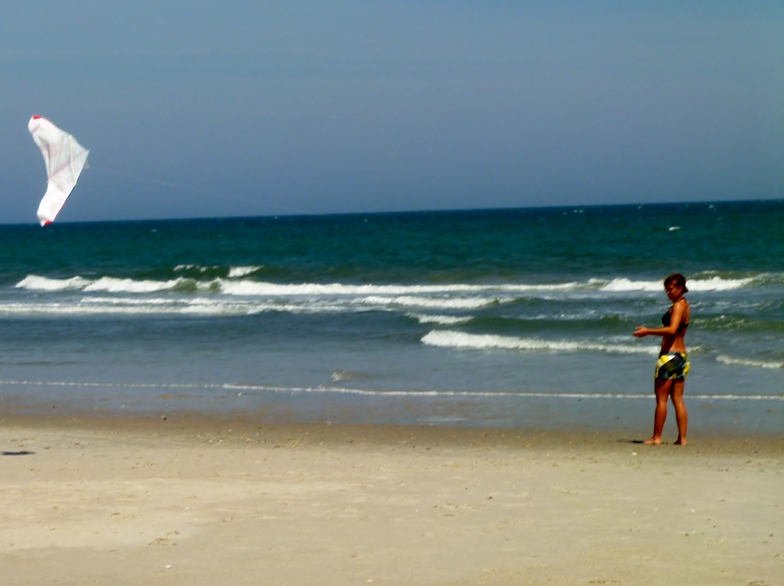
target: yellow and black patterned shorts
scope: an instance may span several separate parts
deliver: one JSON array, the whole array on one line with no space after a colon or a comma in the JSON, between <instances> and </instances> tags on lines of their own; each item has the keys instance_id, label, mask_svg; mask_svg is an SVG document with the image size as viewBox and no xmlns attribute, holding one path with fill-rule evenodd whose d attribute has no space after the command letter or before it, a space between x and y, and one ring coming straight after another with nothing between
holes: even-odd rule
<instances>
[{"instance_id":1,"label":"yellow and black patterned shorts","mask_svg":"<svg viewBox=\"0 0 784 586\"><path fill-rule=\"evenodd\" d=\"M690 363L687 353L674 352L660 354L656 364L655 375L655 379L664 379L685 380L690 370Z\"/></svg>"}]
</instances>

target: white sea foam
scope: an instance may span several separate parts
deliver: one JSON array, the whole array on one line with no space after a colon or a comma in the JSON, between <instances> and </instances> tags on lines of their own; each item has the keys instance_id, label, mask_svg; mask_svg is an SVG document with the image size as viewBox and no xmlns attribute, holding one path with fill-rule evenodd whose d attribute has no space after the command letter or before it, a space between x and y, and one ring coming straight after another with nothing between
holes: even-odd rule
<instances>
[{"instance_id":1,"label":"white sea foam","mask_svg":"<svg viewBox=\"0 0 784 586\"><path fill-rule=\"evenodd\" d=\"M220 271L223 267L216 265L208 265L206 266L194 264L185 264L181 265L177 265L174 269L175 272L190 271L197 271L202 274L211 271Z\"/></svg>"},{"instance_id":2,"label":"white sea foam","mask_svg":"<svg viewBox=\"0 0 784 586\"><path fill-rule=\"evenodd\" d=\"M617 353L658 354L658 348L647 346L615 344L605 344L593 342L560 340L560 341L493 335L470 334L462 332L441 330L435 330L430 332L421 339L424 344L443 347L475 349L489 349L496 348L501 349L531 351L562 352L597 351Z\"/></svg>"},{"instance_id":3,"label":"white sea foam","mask_svg":"<svg viewBox=\"0 0 784 586\"><path fill-rule=\"evenodd\" d=\"M252 308L245 306L237 306L222 304L221 305L205 306L201 306L197 305L184 307L179 309L178 313L190 315L247 315L263 311L258 308Z\"/></svg>"},{"instance_id":4,"label":"white sea foam","mask_svg":"<svg viewBox=\"0 0 784 586\"><path fill-rule=\"evenodd\" d=\"M654 281L635 281L625 278L617 278L608 282L600 288L604 291L615 292L648 291L662 291L663 288L662 281L658 280Z\"/></svg>"},{"instance_id":5,"label":"white sea foam","mask_svg":"<svg viewBox=\"0 0 784 586\"><path fill-rule=\"evenodd\" d=\"M156 306L120 305L73 305L52 303L48 304L12 304L0 304L0 314L5 315L91 315L114 314L140 315L145 314L166 314L179 312L171 307Z\"/></svg>"},{"instance_id":6,"label":"white sea foam","mask_svg":"<svg viewBox=\"0 0 784 586\"><path fill-rule=\"evenodd\" d=\"M492 294L498 295L557 292L581 289L586 290L596 289L607 281L590 280L586 282L574 282L557 284L464 284L458 283L433 285L348 284L338 283L309 283L285 284L248 280L234 280L216 279L213 283L225 294L252 296L358 296L362 295L399 296Z\"/></svg>"},{"instance_id":7,"label":"white sea foam","mask_svg":"<svg viewBox=\"0 0 784 586\"><path fill-rule=\"evenodd\" d=\"M165 281L122 279L103 277L96 280L90 280L79 276L66 279L54 279L33 275L29 275L17 284L17 288L41 291L63 291L68 290L99 291L115 293L149 293L173 289L185 281L184 279L177 279Z\"/></svg>"},{"instance_id":8,"label":"white sea foam","mask_svg":"<svg viewBox=\"0 0 784 586\"><path fill-rule=\"evenodd\" d=\"M613 315L602 316L597 310L588 310L576 313L563 313L559 312L555 313L544 313L531 316L523 317L517 319L528 321L549 321L553 320L562 321L579 321L600 319L602 317L617 317Z\"/></svg>"},{"instance_id":9,"label":"white sea foam","mask_svg":"<svg viewBox=\"0 0 784 586\"><path fill-rule=\"evenodd\" d=\"M212 315L216 314L243 315L276 308L272 304L228 302L206 298L179 299L153 298L137 298L85 297L74 303L55 303L51 302L23 303L0 303L0 314L13 315L37 314L46 315L109 315L113 314L134 315L197 314Z\"/></svg>"},{"instance_id":10,"label":"white sea foam","mask_svg":"<svg viewBox=\"0 0 784 586\"><path fill-rule=\"evenodd\" d=\"M41 291L51 291L78 290L82 289L90 283L91 281L78 276L66 279L55 279L33 275L29 275L16 284L16 288Z\"/></svg>"},{"instance_id":11,"label":"white sea foam","mask_svg":"<svg viewBox=\"0 0 784 586\"><path fill-rule=\"evenodd\" d=\"M391 296L468 293L492 292L502 290L512 290L513 285L470 285L462 284L440 285L350 285L338 283L321 284L315 283L283 284L245 280L235 281L229 281L218 279L217 281L224 293L235 295L279 296L339 296L380 295Z\"/></svg>"},{"instance_id":12,"label":"white sea foam","mask_svg":"<svg viewBox=\"0 0 784 586\"><path fill-rule=\"evenodd\" d=\"M266 385L251 385L232 383L199 384L193 383L141 383L70 381L0 380L0 385L9 386L45 386L79 388L139 388L193 390L219 390L232 391L231 395L223 395L222 398L235 398L242 400L253 394L277 393L296 394L340 394L382 397L440 397L507 398L530 399L575 399L579 400L604 399L615 399L650 400L650 393L574 393L507 391L452 391L382 390L331 386L297 387ZM689 394L690 400L729 401L784 401L784 394L762 395L712 394Z\"/></svg>"},{"instance_id":13,"label":"white sea foam","mask_svg":"<svg viewBox=\"0 0 784 586\"><path fill-rule=\"evenodd\" d=\"M269 312L300 314L349 313L362 313L372 311L393 311L386 307L377 307L358 305L343 302L334 303L317 300L308 300L302 303L285 303L253 300L243 301L229 301L218 298L174 298L170 299L152 298L133 298L125 296L120 298L95 297L85 297L74 303L40 302L16 303L0 303L0 315L47 315L109 315L113 314L134 315L168 314L211 315L250 315Z\"/></svg>"},{"instance_id":14,"label":"white sea foam","mask_svg":"<svg viewBox=\"0 0 784 586\"><path fill-rule=\"evenodd\" d=\"M391 297L369 296L358 300L361 303L378 306L385 306L389 305L409 307L419 307L435 309L472 309L490 305L498 302L499 300L495 298L438 298L415 296L399 296Z\"/></svg>"},{"instance_id":15,"label":"white sea foam","mask_svg":"<svg viewBox=\"0 0 784 586\"><path fill-rule=\"evenodd\" d=\"M705 279L689 279L686 284L690 291L721 291L732 290L744 287L755 281L755 278L730 279L724 279L716 276ZM624 278L615 278L600 288L604 291L613 292L652 291L658 292L663 291L663 280L649 281L637 281Z\"/></svg>"},{"instance_id":16,"label":"white sea foam","mask_svg":"<svg viewBox=\"0 0 784 586\"><path fill-rule=\"evenodd\" d=\"M474 318L470 316L461 317L459 316L435 315L409 313L408 316L417 320L423 324L433 323L441 325L457 325L466 323L472 320Z\"/></svg>"},{"instance_id":17,"label":"white sea foam","mask_svg":"<svg viewBox=\"0 0 784 586\"><path fill-rule=\"evenodd\" d=\"M578 289L589 289L595 287L595 280L591 279L586 282L574 282L546 284L503 284L495 286L482 286L488 290L499 290L503 291L524 293L531 292L545 292L566 291Z\"/></svg>"},{"instance_id":18,"label":"white sea foam","mask_svg":"<svg viewBox=\"0 0 784 586\"><path fill-rule=\"evenodd\" d=\"M125 279L105 276L97 279L89 279L79 276L66 279L55 279L30 274L17 284L17 288L50 292L74 290L97 292L143 294L177 289L188 285L198 291L208 291L236 296L274 297L365 296L371 303L438 307L473 308L493 303L513 301L516 295L542 295L585 291L619 293L640 291L651 292L662 292L662 282L658 280L647 281L618 278L609 280L594 278L581 282L542 284L517 284L511 283L475 285L471 284L407 285L315 283L283 284L242 279L262 267L258 266L231 267L228 279L199 280L180 278L165 280L147 280ZM708 278L689 279L688 286L693 291L717 291L732 290L749 285L763 277L751 277L739 279L729 279L713 276ZM178 269L194 268L189 265L179 265Z\"/></svg>"},{"instance_id":19,"label":"white sea foam","mask_svg":"<svg viewBox=\"0 0 784 586\"><path fill-rule=\"evenodd\" d=\"M719 362L730 365L734 365L770 369L780 369L784 368L784 362L778 361L765 361L749 359L736 358L724 355L720 355L715 359Z\"/></svg>"},{"instance_id":20,"label":"white sea foam","mask_svg":"<svg viewBox=\"0 0 784 586\"><path fill-rule=\"evenodd\" d=\"M122 279L107 277L103 277L90 283L82 289L86 292L136 293L151 293L174 289L186 280L180 278L166 281Z\"/></svg>"},{"instance_id":21,"label":"white sea foam","mask_svg":"<svg viewBox=\"0 0 784 586\"><path fill-rule=\"evenodd\" d=\"M721 291L738 289L749 285L757 279L752 277L739 279L725 279L718 277L713 277L708 279L692 279L687 282L687 287L692 291Z\"/></svg>"},{"instance_id":22,"label":"white sea foam","mask_svg":"<svg viewBox=\"0 0 784 586\"><path fill-rule=\"evenodd\" d=\"M233 279L241 277L246 276L264 267L260 266L239 266L237 267L231 267L229 271L228 277Z\"/></svg>"},{"instance_id":23,"label":"white sea foam","mask_svg":"<svg viewBox=\"0 0 784 586\"><path fill-rule=\"evenodd\" d=\"M141 298L143 299L125 297L121 298L105 297L83 297L78 302L84 304L107 305L127 305L131 306L158 305L173 305L177 303L177 299L167 298Z\"/></svg>"}]
</instances>

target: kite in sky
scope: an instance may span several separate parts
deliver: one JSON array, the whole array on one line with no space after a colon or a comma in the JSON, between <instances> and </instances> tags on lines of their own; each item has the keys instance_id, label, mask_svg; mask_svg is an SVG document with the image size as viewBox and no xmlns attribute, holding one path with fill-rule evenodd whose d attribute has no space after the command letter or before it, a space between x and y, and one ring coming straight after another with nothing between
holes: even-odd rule
<instances>
[{"instance_id":1,"label":"kite in sky","mask_svg":"<svg viewBox=\"0 0 784 586\"><path fill-rule=\"evenodd\" d=\"M79 176L85 165L89 151L83 147L69 134L63 131L48 120L40 116L33 116L28 123L29 130L34 140L41 150L45 161L48 179L47 191L40 203L37 214L41 226L51 224L65 203L76 183Z\"/></svg>"}]
</instances>

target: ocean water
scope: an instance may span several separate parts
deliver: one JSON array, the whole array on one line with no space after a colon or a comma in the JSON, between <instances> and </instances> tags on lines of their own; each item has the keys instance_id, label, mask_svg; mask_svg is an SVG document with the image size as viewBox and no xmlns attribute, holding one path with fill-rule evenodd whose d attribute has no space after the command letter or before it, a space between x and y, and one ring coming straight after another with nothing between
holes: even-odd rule
<instances>
[{"instance_id":1,"label":"ocean water","mask_svg":"<svg viewBox=\"0 0 784 586\"><path fill-rule=\"evenodd\" d=\"M674 271L687 275L692 314L687 340L693 367L686 388L693 433L781 433L784 429L784 201L648 205L136 222L0 226L0 404L29 412L164 413L174 411L239 414L263 421L292 421L639 430L642 437L651 426L653 370L659 338L633 338L635 325L656 325L669 306L661 280Z\"/></svg>"}]
</instances>

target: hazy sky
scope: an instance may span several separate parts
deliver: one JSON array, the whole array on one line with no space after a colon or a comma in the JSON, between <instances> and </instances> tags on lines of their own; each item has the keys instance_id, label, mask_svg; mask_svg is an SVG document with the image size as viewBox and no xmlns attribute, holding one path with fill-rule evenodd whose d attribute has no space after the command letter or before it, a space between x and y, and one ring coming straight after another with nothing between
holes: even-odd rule
<instances>
[{"instance_id":1,"label":"hazy sky","mask_svg":"<svg viewBox=\"0 0 784 586\"><path fill-rule=\"evenodd\" d=\"M740 199L784 198L784 3L747 1L660 2L390 1L181 1L3 1L0 25L0 223L36 222L35 211L46 186L43 161L26 128L31 114L44 115L91 149L90 164L59 220L66 221L316 213Z\"/></svg>"}]
</instances>

